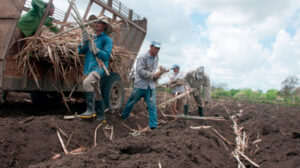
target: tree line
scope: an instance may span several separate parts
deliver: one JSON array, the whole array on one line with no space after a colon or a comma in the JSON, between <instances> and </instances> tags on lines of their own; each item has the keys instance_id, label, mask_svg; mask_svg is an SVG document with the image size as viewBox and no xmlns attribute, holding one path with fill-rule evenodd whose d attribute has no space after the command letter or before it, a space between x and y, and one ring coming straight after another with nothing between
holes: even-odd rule
<instances>
[{"instance_id":1,"label":"tree line","mask_svg":"<svg viewBox=\"0 0 300 168\"><path fill-rule=\"evenodd\" d=\"M218 99L221 98L227 98L245 101L258 102L266 103L283 104L287 104L300 105L300 86L298 86L299 80L295 75L290 76L286 77L286 79L281 82L281 88L280 90L272 89L267 90L265 93L261 90L253 90L248 88L244 89L226 89L227 87L227 83L212 84L212 89L211 87L212 94L212 98Z\"/></svg>"}]
</instances>

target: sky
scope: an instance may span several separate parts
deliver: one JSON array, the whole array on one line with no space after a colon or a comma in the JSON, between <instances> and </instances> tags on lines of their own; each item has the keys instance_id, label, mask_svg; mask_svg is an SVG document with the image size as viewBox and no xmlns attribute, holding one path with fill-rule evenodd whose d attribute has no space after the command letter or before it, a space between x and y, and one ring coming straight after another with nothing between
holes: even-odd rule
<instances>
[{"instance_id":1,"label":"sky","mask_svg":"<svg viewBox=\"0 0 300 168\"><path fill-rule=\"evenodd\" d=\"M187 0L118 0L141 16L147 18L148 22L147 35L140 51L141 54L147 51L152 40L156 40L161 41L162 45L159 55L159 64L165 67L170 68L174 63L179 64L181 72L187 72L200 66L204 66L206 74L210 77L212 83L226 83L229 89L234 88L238 89L249 88L255 90L259 89L265 91L269 89L280 89L282 81L288 76L295 75L300 79L300 0ZM87 7L79 6L80 10L84 10ZM78 0L81 2L90 2L87 0Z\"/></svg>"}]
</instances>

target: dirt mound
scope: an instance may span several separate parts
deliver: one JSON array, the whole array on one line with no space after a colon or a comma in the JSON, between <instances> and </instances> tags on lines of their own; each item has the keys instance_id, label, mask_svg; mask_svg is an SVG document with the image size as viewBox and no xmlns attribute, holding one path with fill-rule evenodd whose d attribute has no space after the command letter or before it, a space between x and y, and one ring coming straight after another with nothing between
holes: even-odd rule
<instances>
[{"instance_id":1,"label":"dirt mound","mask_svg":"<svg viewBox=\"0 0 300 168\"><path fill-rule=\"evenodd\" d=\"M159 109L158 115L160 123L158 129L143 132L136 136L131 135L134 129L138 130L147 126L148 122L145 105L142 101L136 106L130 118L124 121L120 119L118 111L107 113L107 123L101 126L97 132L97 147L94 147L94 132L99 123L94 120L64 120L62 116L67 115L64 104L47 107L34 107L30 101L28 94L21 94L11 93L8 98L8 103L1 105L0 120L0 159L2 167L159 167L159 164L163 167L237 167L237 163L231 152L236 148L235 135L232 126L233 124L228 115L238 115L238 123L246 133L249 141L245 153L248 157L262 167L300 167L299 153L300 129L299 123L300 117L300 107L277 106L264 104L252 104L222 100L214 100L204 111L205 116L223 116L227 121L216 121L189 119L176 119L163 117ZM64 155L57 136L58 127L71 138L62 137L69 152L82 146L87 149L83 154L75 155ZM69 104L72 112L82 112L86 108L84 103ZM233 145L227 143L211 129L191 129L190 126L211 126L221 135ZM114 139L110 140L110 131L104 128L108 126L113 127ZM170 97L158 94L158 103ZM255 167L242 157L242 162L248 167ZM59 159L51 160L55 154L63 154ZM197 111L192 111L189 115L196 115Z\"/></svg>"},{"instance_id":2,"label":"dirt mound","mask_svg":"<svg viewBox=\"0 0 300 168\"><path fill-rule=\"evenodd\" d=\"M190 167L199 167L200 164L204 167L231 167L235 166L235 162L228 151L227 152L222 144L222 140L217 137L211 130L191 130L188 125L197 125L208 124L213 125L213 122L205 122L185 120L181 120L171 121L167 124L162 126L158 129L145 132L138 136L134 136L127 134L121 138L111 141L102 141L98 147L90 149L86 154L69 157L65 157L59 160L50 161L33 166L31 167L59 167L63 166L72 167L157 167L159 163L164 167L168 166L185 168ZM227 127L228 131L232 128L225 124L224 127Z\"/></svg>"}]
</instances>

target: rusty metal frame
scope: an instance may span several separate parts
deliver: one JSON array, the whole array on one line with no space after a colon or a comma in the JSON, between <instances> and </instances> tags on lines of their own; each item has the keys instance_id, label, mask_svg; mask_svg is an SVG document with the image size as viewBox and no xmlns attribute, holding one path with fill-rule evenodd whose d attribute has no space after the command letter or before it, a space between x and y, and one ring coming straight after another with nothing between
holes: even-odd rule
<instances>
[{"instance_id":1,"label":"rusty metal frame","mask_svg":"<svg viewBox=\"0 0 300 168\"><path fill-rule=\"evenodd\" d=\"M66 13L65 14L64 21L63 19L63 24L66 24L67 21L71 12L72 7L70 4L69 6ZM62 25L61 29L60 27L60 31L61 33L64 29L65 25Z\"/></svg>"},{"instance_id":2,"label":"rusty metal frame","mask_svg":"<svg viewBox=\"0 0 300 168\"><path fill-rule=\"evenodd\" d=\"M84 15L83 18L83 20L85 20L90 10L93 3L93 0L90 0Z\"/></svg>"},{"instance_id":3,"label":"rusty metal frame","mask_svg":"<svg viewBox=\"0 0 300 168\"><path fill-rule=\"evenodd\" d=\"M129 23L141 31L145 33L147 32L141 27L135 23L131 20L130 20L127 18L123 16L119 13L115 11L110 7L106 4L102 2L99 0L93 0L93 1L107 10L113 14L115 14L120 18Z\"/></svg>"}]
</instances>

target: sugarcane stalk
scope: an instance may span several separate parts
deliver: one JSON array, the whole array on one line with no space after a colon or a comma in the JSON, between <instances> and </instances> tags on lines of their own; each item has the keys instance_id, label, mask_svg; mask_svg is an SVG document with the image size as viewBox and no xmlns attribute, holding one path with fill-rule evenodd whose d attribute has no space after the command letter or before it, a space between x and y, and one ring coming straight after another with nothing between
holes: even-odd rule
<instances>
[{"instance_id":1,"label":"sugarcane stalk","mask_svg":"<svg viewBox=\"0 0 300 168\"><path fill-rule=\"evenodd\" d=\"M102 123L100 123L96 128L94 132L94 145L96 148L97 144L97 130L100 129L98 128L102 126Z\"/></svg>"},{"instance_id":2,"label":"sugarcane stalk","mask_svg":"<svg viewBox=\"0 0 300 168\"><path fill-rule=\"evenodd\" d=\"M167 117L182 118L189 119L193 119L206 120L210 120L223 121L227 121L222 117L202 117L198 116L182 115L164 115Z\"/></svg>"},{"instance_id":3,"label":"sugarcane stalk","mask_svg":"<svg viewBox=\"0 0 300 168\"><path fill-rule=\"evenodd\" d=\"M58 36L65 34L72 31L82 27L81 25L76 27L75 27L71 29L67 30L63 32L61 32L52 36L47 38L47 39L51 39ZM101 19L97 19L86 23L83 23L83 26L87 26L98 21L102 20L102 18L99 18Z\"/></svg>"},{"instance_id":4,"label":"sugarcane stalk","mask_svg":"<svg viewBox=\"0 0 300 168\"><path fill-rule=\"evenodd\" d=\"M169 100L158 105L158 107L160 107L173 102L176 101L176 100L186 96L187 95L188 95L196 90L197 89L193 88L189 90L188 90L177 96Z\"/></svg>"},{"instance_id":5,"label":"sugarcane stalk","mask_svg":"<svg viewBox=\"0 0 300 168\"><path fill-rule=\"evenodd\" d=\"M61 144L62 147L65 154L68 155L69 152L68 151L64 144L63 140L62 139L58 130L57 131L57 135Z\"/></svg>"},{"instance_id":6,"label":"sugarcane stalk","mask_svg":"<svg viewBox=\"0 0 300 168\"><path fill-rule=\"evenodd\" d=\"M242 152L238 150L235 151L242 156L253 165L256 167L260 167L258 164L253 161Z\"/></svg>"}]
</instances>

